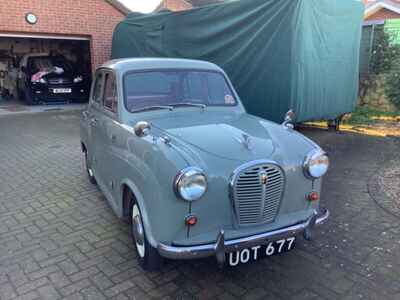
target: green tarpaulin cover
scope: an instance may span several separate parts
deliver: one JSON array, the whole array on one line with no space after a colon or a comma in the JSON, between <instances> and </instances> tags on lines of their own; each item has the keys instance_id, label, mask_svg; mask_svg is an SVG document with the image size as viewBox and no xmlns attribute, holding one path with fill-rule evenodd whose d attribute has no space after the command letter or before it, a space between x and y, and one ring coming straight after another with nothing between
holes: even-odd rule
<instances>
[{"instance_id":1,"label":"green tarpaulin cover","mask_svg":"<svg viewBox=\"0 0 400 300\"><path fill-rule=\"evenodd\" d=\"M171 57L199 59L214 62L226 71L238 92L248 112L278 122L282 121L284 113L292 108L296 113L296 121L327 119L333 119L344 113L353 111L356 102L358 87L359 51L364 6L360 1L350 0L242 0L213 5L182 12L163 12L151 14L131 14L116 27L113 35L112 58L143 57Z\"/></svg>"}]
</instances>

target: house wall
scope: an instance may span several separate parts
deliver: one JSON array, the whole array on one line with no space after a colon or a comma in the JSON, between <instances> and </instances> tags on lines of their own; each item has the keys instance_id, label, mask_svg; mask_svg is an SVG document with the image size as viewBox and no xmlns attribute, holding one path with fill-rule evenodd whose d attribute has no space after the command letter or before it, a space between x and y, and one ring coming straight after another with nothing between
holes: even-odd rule
<instances>
[{"instance_id":1,"label":"house wall","mask_svg":"<svg viewBox=\"0 0 400 300\"><path fill-rule=\"evenodd\" d=\"M62 0L32 0L28 1L24 0L15 0L11 1L0 1L0 33L28 33L56 35L83 36L91 38L92 66L95 67L109 59L111 51L111 43L113 30L117 23L121 21L125 15L103 0L68 1ZM33 13L38 17L38 22L34 25L28 24L25 19L25 15L30 12Z\"/></svg>"},{"instance_id":2,"label":"house wall","mask_svg":"<svg viewBox=\"0 0 400 300\"><path fill-rule=\"evenodd\" d=\"M366 21L379 20L394 19L398 19L400 18L400 14L398 14L394 12L384 8L374 14L365 19Z\"/></svg>"}]
</instances>

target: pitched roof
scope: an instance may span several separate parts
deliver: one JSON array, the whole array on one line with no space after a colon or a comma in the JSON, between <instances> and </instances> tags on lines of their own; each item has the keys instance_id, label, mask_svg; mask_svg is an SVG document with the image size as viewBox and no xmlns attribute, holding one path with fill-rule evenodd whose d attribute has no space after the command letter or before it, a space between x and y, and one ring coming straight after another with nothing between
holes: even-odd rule
<instances>
[{"instance_id":1,"label":"pitched roof","mask_svg":"<svg viewBox=\"0 0 400 300\"><path fill-rule=\"evenodd\" d=\"M382 9L387 9L396 13L400 14L400 3L399 1L387 0L377 0L379 1L367 2L366 5L364 15L365 19L369 17L377 12Z\"/></svg>"},{"instance_id":2,"label":"pitched roof","mask_svg":"<svg viewBox=\"0 0 400 300\"><path fill-rule=\"evenodd\" d=\"M203 6L217 3L224 2L224 0L186 0L186 2L188 2L192 4L195 7Z\"/></svg>"},{"instance_id":3,"label":"pitched roof","mask_svg":"<svg viewBox=\"0 0 400 300\"><path fill-rule=\"evenodd\" d=\"M175 4L180 4L185 6L183 7L189 7L187 8L204 6L218 3L224 2L229 0L174 0L171 2L175 2ZM169 9L168 5L166 5L167 0L162 0L158 6L155 10L156 11L160 11L165 9ZM172 0L168 0L170 1Z\"/></svg>"},{"instance_id":4,"label":"pitched roof","mask_svg":"<svg viewBox=\"0 0 400 300\"><path fill-rule=\"evenodd\" d=\"M104 0L108 3L123 14L126 15L127 15L132 12L131 10L119 1L117 0Z\"/></svg>"}]
</instances>

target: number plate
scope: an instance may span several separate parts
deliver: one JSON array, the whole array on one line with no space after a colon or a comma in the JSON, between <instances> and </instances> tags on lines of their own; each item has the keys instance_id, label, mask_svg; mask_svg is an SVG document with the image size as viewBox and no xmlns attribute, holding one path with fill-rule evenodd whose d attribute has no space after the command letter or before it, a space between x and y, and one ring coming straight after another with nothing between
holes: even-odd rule
<instances>
[{"instance_id":1,"label":"number plate","mask_svg":"<svg viewBox=\"0 0 400 300\"><path fill-rule=\"evenodd\" d=\"M70 88L55 88L54 90L53 88L53 93L71 93L72 91L72 89Z\"/></svg>"},{"instance_id":2,"label":"number plate","mask_svg":"<svg viewBox=\"0 0 400 300\"><path fill-rule=\"evenodd\" d=\"M283 239L273 242L271 242L265 245L255 246L251 248L245 249L240 250L235 252L227 253L227 261L229 266L236 266L239 264L243 264L260 259L266 257L281 253L292 250L294 247L295 237L291 237L289 238Z\"/></svg>"}]
</instances>

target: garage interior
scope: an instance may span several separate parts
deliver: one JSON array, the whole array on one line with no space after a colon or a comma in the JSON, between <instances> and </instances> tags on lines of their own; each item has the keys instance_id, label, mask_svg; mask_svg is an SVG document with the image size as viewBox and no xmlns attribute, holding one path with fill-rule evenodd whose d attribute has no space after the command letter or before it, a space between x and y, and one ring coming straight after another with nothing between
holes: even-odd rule
<instances>
[{"instance_id":1,"label":"garage interior","mask_svg":"<svg viewBox=\"0 0 400 300\"><path fill-rule=\"evenodd\" d=\"M18 88L18 84L20 86L22 69L21 62L26 54L36 54L40 53L47 54L52 57L55 56L63 56L68 62L68 64L74 72L87 81L89 88L92 74L91 66L90 39L85 37L80 38L43 36L9 36L0 34L0 110L7 110L11 111L28 110L32 107L25 98L23 88ZM49 99L44 98L37 104L48 105L70 104L76 102L71 95L65 95L62 100L53 98ZM79 103L87 102L86 89L85 94Z\"/></svg>"}]
</instances>

